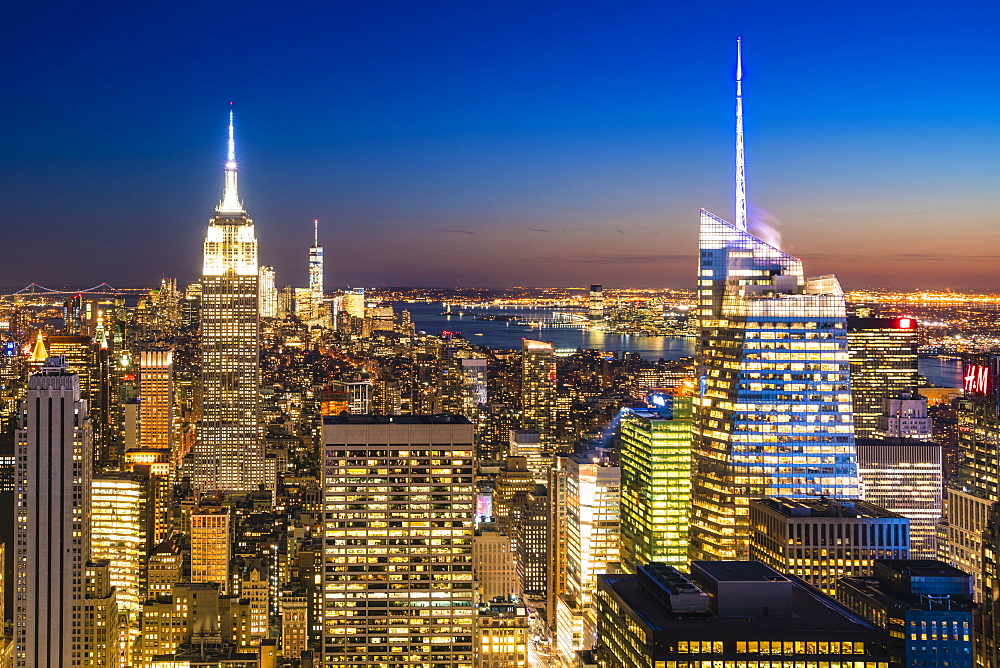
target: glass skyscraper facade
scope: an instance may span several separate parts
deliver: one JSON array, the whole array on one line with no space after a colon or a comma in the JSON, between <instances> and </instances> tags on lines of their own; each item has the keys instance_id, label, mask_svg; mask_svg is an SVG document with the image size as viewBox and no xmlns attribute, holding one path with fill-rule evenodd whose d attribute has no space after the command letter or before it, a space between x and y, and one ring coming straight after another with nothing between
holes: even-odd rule
<instances>
[{"instance_id":1,"label":"glass skyscraper facade","mask_svg":"<svg viewBox=\"0 0 1000 668\"><path fill-rule=\"evenodd\" d=\"M741 228L702 210L699 247L698 316L700 329L696 357L699 390L693 426L693 469L691 531L692 559L745 559L748 547L747 515L750 499L770 496L855 498L858 494L844 293L833 275L805 279L801 261Z\"/></svg>"},{"instance_id":2,"label":"glass skyscraper facade","mask_svg":"<svg viewBox=\"0 0 1000 668\"><path fill-rule=\"evenodd\" d=\"M621 563L626 572L635 573L640 566L653 562L662 562L674 566L685 567L688 561L688 516L690 509L691 475L691 421L692 399L688 397L669 397L670 405L657 410L624 409L620 423L621 495Z\"/></svg>"}]
</instances>

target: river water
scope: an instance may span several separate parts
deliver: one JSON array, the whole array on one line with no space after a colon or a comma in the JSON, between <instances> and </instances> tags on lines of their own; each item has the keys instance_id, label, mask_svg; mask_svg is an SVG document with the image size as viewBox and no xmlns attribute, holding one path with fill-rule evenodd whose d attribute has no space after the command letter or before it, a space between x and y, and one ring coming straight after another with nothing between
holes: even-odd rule
<instances>
[{"instance_id":1,"label":"river water","mask_svg":"<svg viewBox=\"0 0 1000 668\"><path fill-rule=\"evenodd\" d=\"M421 302L411 303L399 302L394 305L397 311L403 308L409 310L417 330L437 335L444 331L459 332L472 343L498 349L520 349L522 339L552 341L557 349L591 349L612 352L633 352L649 360L674 360L694 355L694 338L654 336L639 337L614 335L574 328L547 327L540 329L499 321L476 320L473 314L444 316L438 315L446 309L440 302L428 303ZM962 361L954 359L930 357L919 359L919 370L933 384L945 387L962 387ZM534 317L551 315L551 309L519 309L475 308L470 311L476 314L493 314L518 316L530 320Z\"/></svg>"},{"instance_id":2,"label":"river water","mask_svg":"<svg viewBox=\"0 0 1000 668\"><path fill-rule=\"evenodd\" d=\"M694 354L694 338L655 336L638 337L614 335L574 328L546 327L539 329L502 321L490 321L476 320L472 314L445 316L438 315L445 310L440 302L430 303L398 303L394 305L397 311L403 308L409 310L417 330L437 335L444 331L459 332L472 343L498 349L519 349L523 339L551 341L557 349L591 349L612 352L634 352L649 360L665 359L674 360ZM491 314L517 316L530 320L534 317L551 315L551 310L477 308L471 310L476 314Z\"/></svg>"}]
</instances>

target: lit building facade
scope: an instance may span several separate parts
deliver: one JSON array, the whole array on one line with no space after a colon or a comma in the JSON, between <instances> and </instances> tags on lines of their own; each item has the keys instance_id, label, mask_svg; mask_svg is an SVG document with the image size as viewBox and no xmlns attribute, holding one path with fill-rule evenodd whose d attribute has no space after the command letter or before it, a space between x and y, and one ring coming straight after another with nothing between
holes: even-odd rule
<instances>
[{"instance_id":1,"label":"lit building facade","mask_svg":"<svg viewBox=\"0 0 1000 668\"><path fill-rule=\"evenodd\" d=\"M973 648L974 610L970 575L941 561L940 560L879 560L875 564L870 578L846 578L837 584L837 597L839 601L869 621L890 632L893 665L933 668L972 668L975 662Z\"/></svg>"},{"instance_id":2,"label":"lit building facade","mask_svg":"<svg viewBox=\"0 0 1000 668\"><path fill-rule=\"evenodd\" d=\"M855 498L858 494L844 292L834 275L805 279L801 260L780 250L776 242L748 232L742 110L742 67L738 40L736 90L736 223L730 223L702 209L700 218L697 308L698 335L695 367L699 398L695 402L690 556L694 559L727 560L746 558L748 551L748 508L750 499L767 496Z\"/></svg>"},{"instance_id":3,"label":"lit building facade","mask_svg":"<svg viewBox=\"0 0 1000 668\"><path fill-rule=\"evenodd\" d=\"M554 343L524 339L522 343L522 384L521 391L522 407L521 428L538 431L543 449L553 447L555 440L556 388L556 363Z\"/></svg>"},{"instance_id":4,"label":"lit building facade","mask_svg":"<svg viewBox=\"0 0 1000 668\"><path fill-rule=\"evenodd\" d=\"M693 424L695 472L692 488L691 551L692 558L732 559L747 555L747 515L750 499L764 496L856 498L858 494L844 296L835 276L803 279L801 261L703 210L700 243L699 315L700 329L696 359L700 390Z\"/></svg>"},{"instance_id":5,"label":"lit building facade","mask_svg":"<svg viewBox=\"0 0 1000 668\"><path fill-rule=\"evenodd\" d=\"M728 562L692 562L690 578L663 564L644 565L636 575L609 575L600 577L598 599L598 644L595 650L600 668L830 668L835 665L856 668L889 668L888 633L862 618L825 595L756 561L732 561Z\"/></svg>"},{"instance_id":6,"label":"lit building facade","mask_svg":"<svg viewBox=\"0 0 1000 668\"><path fill-rule=\"evenodd\" d=\"M984 581L984 535L994 530L990 527L995 505L1000 499L1000 456L997 445L1000 439L1000 354L987 354L967 357L963 369L964 384L958 412L959 442L964 459L958 473L949 480L947 495L946 523L947 541L945 552L948 561L961 570L973 575L975 599L982 602L992 588L992 584Z\"/></svg>"},{"instance_id":7,"label":"lit building facade","mask_svg":"<svg viewBox=\"0 0 1000 668\"><path fill-rule=\"evenodd\" d=\"M110 585L116 589L118 609L127 613L138 631L138 616L143 598L140 577L146 558L148 519L146 494L148 482L140 475L127 473L101 473L95 475L92 480L91 533L92 545L91 552L93 560L107 560Z\"/></svg>"},{"instance_id":8,"label":"lit building facade","mask_svg":"<svg viewBox=\"0 0 1000 668\"><path fill-rule=\"evenodd\" d=\"M190 575L192 583L217 583L225 593L229 585L229 567L232 556L232 539L231 516L227 507L202 507L191 513L190 549L191 571Z\"/></svg>"},{"instance_id":9,"label":"lit building facade","mask_svg":"<svg viewBox=\"0 0 1000 668\"><path fill-rule=\"evenodd\" d=\"M258 252L254 226L238 197L232 118L230 113L229 149L223 198L210 221L205 242L200 314L201 318L202 380L203 397L202 420L194 450L194 486L202 491L254 491L263 478L264 445L260 425L260 372L259 367L260 333L258 298Z\"/></svg>"},{"instance_id":10,"label":"lit building facade","mask_svg":"<svg viewBox=\"0 0 1000 668\"><path fill-rule=\"evenodd\" d=\"M90 554L91 471L92 463L91 433L86 401L81 400L79 377L68 372L63 358L50 358L36 375L30 376L16 439L17 449L15 528L16 536L15 551L14 665L20 668L58 668L83 664L84 652L83 632L86 565Z\"/></svg>"},{"instance_id":11,"label":"lit building facade","mask_svg":"<svg viewBox=\"0 0 1000 668\"><path fill-rule=\"evenodd\" d=\"M274 267L268 266L260 266L258 273L259 306L261 318L277 318L279 314L278 311L278 291L276 285L276 279Z\"/></svg>"},{"instance_id":12,"label":"lit building facade","mask_svg":"<svg viewBox=\"0 0 1000 668\"><path fill-rule=\"evenodd\" d=\"M750 505L750 556L783 573L794 575L831 596L835 594L837 581L844 577L869 576L877 559L909 559L909 519L862 500L844 500L769 498L753 500Z\"/></svg>"},{"instance_id":13,"label":"lit building facade","mask_svg":"<svg viewBox=\"0 0 1000 668\"><path fill-rule=\"evenodd\" d=\"M476 621L475 664L477 668L526 668L528 664L528 650L529 620L527 607L515 597L497 597L481 604L477 610Z\"/></svg>"},{"instance_id":14,"label":"lit building facade","mask_svg":"<svg viewBox=\"0 0 1000 668\"><path fill-rule=\"evenodd\" d=\"M655 409L624 409L619 427L621 472L621 563L626 572L634 573L643 563L660 562L683 567L688 563L688 515L690 511L691 477L691 429L692 401L690 397L669 397L670 405Z\"/></svg>"},{"instance_id":15,"label":"lit building facade","mask_svg":"<svg viewBox=\"0 0 1000 668\"><path fill-rule=\"evenodd\" d=\"M565 556L566 586L556 603L556 634L563 656L569 659L576 650L592 649L596 634L596 609L595 600L598 575L617 571L619 567L620 526L620 484L621 470L606 458L569 456L562 459L566 469L566 541Z\"/></svg>"},{"instance_id":16,"label":"lit building facade","mask_svg":"<svg viewBox=\"0 0 1000 668\"><path fill-rule=\"evenodd\" d=\"M603 286L599 284L592 284L589 289L588 302L588 314L589 318L592 323L604 321L605 316L605 308L604 301Z\"/></svg>"},{"instance_id":17,"label":"lit building facade","mask_svg":"<svg viewBox=\"0 0 1000 668\"><path fill-rule=\"evenodd\" d=\"M883 400L913 390L918 383L917 354L917 320L909 317L879 318L865 317L849 317L847 334L851 365L851 379L853 398L855 433L858 438L873 438L877 432L879 418L883 415Z\"/></svg>"},{"instance_id":18,"label":"lit building facade","mask_svg":"<svg viewBox=\"0 0 1000 668\"><path fill-rule=\"evenodd\" d=\"M168 350L145 350L140 353L140 385L139 392L140 404L140 444L142 448L149 448L170 453L172 445L173 423L173 367L172 352Z\"/></svg>"},{"instance_id":19,"label":"lit building facade","mask_svg":"<svg viewBox=\"0 0 1000 668\"><path fill-rule=\"evenodd\" d=\"M942 466L942 450L939 444L929 441L892 438L878 439L858 439L856 443L859 475L865 500L910 519L910 556L914 559L934 559L938 552L938 527L943 513Z\"/></svg>"},{"instance_id":20,"label":"lit building facade","mask_svg":"<svg viewBox=\"0 0 1000 668\"><path fill-rule=\"evenodd\" d=\"M322 493L323 497L323 666L404 666L414 668L472 668L474 627L473 530L475 484L473 472L473 426L461 416L345 416L323 417Z\"/></svg>"},{"instance_id":21,"label":"lit building facade","mask_svg":"<svg viewBox=\"0 0 1000 668\"><path fill-rule=\"evenodd\" d=\"M312 311L311 324L326 326L328 318L324 318L324 256L323 247L318 244L318 219L314 224L314 242L309 251L308 274Z\"/></svg>"}]
</instances>

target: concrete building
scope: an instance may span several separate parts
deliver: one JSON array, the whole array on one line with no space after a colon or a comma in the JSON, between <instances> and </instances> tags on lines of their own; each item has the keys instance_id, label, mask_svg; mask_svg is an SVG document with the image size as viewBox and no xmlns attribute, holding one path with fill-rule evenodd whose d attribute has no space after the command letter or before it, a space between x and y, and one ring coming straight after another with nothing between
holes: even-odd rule
<instances>
[{"instance_id":1,"label":"concrete building","mask_svg":"<svg viewBox=\"0 0 1000 668\"><path fill-rule=\"evenodd\" d=\"M862 500L794 499L777 497L750 501L751 556L772 568L800 578L830 595L834 595L837 581L844 577L869 576L877 559L907 559L909 555L909 519Z\"/></svg>"},{"instance_id":2,"label":"concrete building","mask_svg":"<svg viewBox=\"0 0 1000 668\"><path fill-rule=\"evenodd\" d=\"M324 510L323 529L323 666L405 666L415 668L473 668L474 609L473 550L474 487L473 426L464 416L377 416L345 415L323 418L322 489Z\"/></svg>"},{"instance_id":3,"label":"concrete building","mask_svg":"<svg viewBox=\"0 0 1000 668\"><path fill-rule=\"evenodd\" d=\"M799 668L828 668L836 664L858 668L888 668L888 633L795 578L786 576L756 561L711 562L692 562L690 578L664 563L642 566L636 575L612 575L600 577L598 600L598 643L595 653L602 668L698 668L749 666L767 668L787 665Z\"/></svg>"},{"instance_id":4,"label":"concrete building","mask_svg":"<svg viewBox=\"0 0 1000 668\"><path fill-rule=\"evenodd\" d=\"M875 563L871 577L842 579L837 586L837 597L840 602L869 621L888 631L891 638L891 660L894 665L934 668L971 668L974 664L974 607L970 575L938 560L880 560Z\"/></svg>"},{"instance_id":5,"label":"concrete building","mask_svg":"<svg viewBox=\"0 0 1000 668\"><path fill-rule=\"evenodd\" d=\"M476 668L526 668L528 664L529 620L527 607L515 597L497 597L480 605L477 609L476 620L475 663Z\"/></svg>"},{"instance_id":6,"label":"concrete building","mask_svg":"<svg viewBox=\"0 0 1000 668\"><path fill-rule=\"evenodd\" d=\"M847 321L847 334L850 357L855 433L858 438L872 438L876 436L884 400L897 397L904 392L911 392L918 385L917 350L918 323L916 319L908 317L880 318L851 316Z\"/></svg>"},{"instance_id":7,"label":"concrete building","mask_svg":"<svg viewBox=\"0 0 1000 668\"><path fill-rule=\"evenodd\" d=\"M516 569L514 553L510 538L504 534L498 525L491 523L483 523L476 528L472 543L473 571L480 594L480 601L490 601L497 597L506 598L513 596L520 598L522 594Z\"/></svg>"},{"instance_id":8,"label":"concrete building","mask_svg":"<svg viewBox=\"0 0 1000 668\"><path fill-rule=\"evenodd\" d=\"M910 519L910 556L915 559L935 558L938 552L938 534L943 512L943 462L941 445L933 442L894 438L858 439L856 443L859 473L864 500Z\"/></svg>"},{"instance_id":9,"label":"concrete building","mask_svg":"<svg viewBox=\"0 0 1000 668\"><path fill-rule=\"evenodd\" d=\"M30 376L16 436L15 550L16 581L14 619L15 665L21 668L57 668L82 664L86 647L83 639L86 565L91 555L90 525L92 460L91 433L86 401L81 400L79 377L68 372L63 358L49 358L35 375Z\"/></svg>"},{"instance_id":10,"label":"concrete building","mask_svg":"<svg viewBox=\"0 0 1000 668\"><path fill-rule=\"evenodd\" d=\"M215 583L220 585L224 594L229 589L229 568L232 557L232 532L230 510L225 507L201 506L191 514L190 548L191 566L191 583Z\"/></svg>"},{"instance_id":11,"label":"concrete building","mask_svg":"<svg viewBox=\"0 0 1000 668\"><path fill-rule=\"evenodd\" d=\"M551 448L555 445L556 385L556 364L554 343L524 339L522 343L522 368L521 401L522 413L520 423L521 428L537 431L540 435L542 450Z\"/></svg>"}]
</instances>

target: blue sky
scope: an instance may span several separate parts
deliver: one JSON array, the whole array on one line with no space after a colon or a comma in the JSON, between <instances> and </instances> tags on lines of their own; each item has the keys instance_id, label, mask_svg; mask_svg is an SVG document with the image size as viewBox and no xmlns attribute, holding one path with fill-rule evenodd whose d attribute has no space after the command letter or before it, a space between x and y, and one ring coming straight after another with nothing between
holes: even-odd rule
<instances>
[{"instance_id":1,"label":"blue sky","mask_svg":"<svg viewBox=\"0 0 1000 668\"><path fill-rule=\"evenodd\" d=\"M0 266L0 284L151 284L168 275L186 281L197 277L205 226L221 193L227 104L235 101L242 197L259 230L261 262L276 265L279 284L304 284L313 218L320 218L329 285L526 285L693 286L698 207L732 218L734 38L744 42L748 199L780 228L785 248L803 257L808 273L837 273L848 287L994 288L1000 217L1000 54L995 37L1000 5L984 2L772 2L762 3L564 2L101 3L23 3L11 10L0 52L3 58L0 151L0 218L9 250Z\"/></svg>"}]
</instances>

